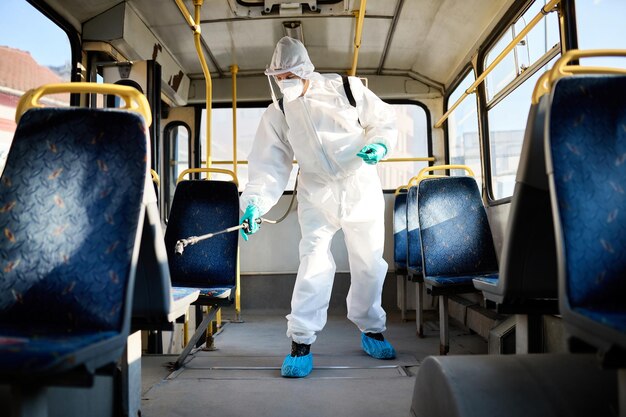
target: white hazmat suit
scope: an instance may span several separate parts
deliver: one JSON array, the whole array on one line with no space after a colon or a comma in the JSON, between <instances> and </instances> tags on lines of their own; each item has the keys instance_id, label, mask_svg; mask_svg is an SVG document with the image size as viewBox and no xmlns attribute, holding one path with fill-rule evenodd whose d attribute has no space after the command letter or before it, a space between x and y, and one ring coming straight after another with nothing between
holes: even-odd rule
<instances>
[{"instance_id":1,"label":"white hazmat suit","mask_svg":"<svg viewBox=\"0 0 626 417\"><path fill-rule=\"evenodd\" d=\"M258 206L260 216L269 211L282 195L292 170L294 156L300 167L297 192L299 221L302 237L299 247L300 262L289 314L287 336L298 344L312 344L325 324L335 271L335 264L330 249L332 237L339 229L343 230L350 264L351 284L347 299L348 318L363 332L382 333L385 329L386 315L381 305L382 288L388 265L383 259L384 227L384 201L380 182L375 165L366 164L357 154L366 144L381 143L389 150L394 147L397 135L395 114L391 106L382 101L355 77L348 78L356 106L350 105L340 76L336 74L323 75L316 73L305 48L300 42L286 37L278 42L267 76L290 72L309 82L305 95L293 98L285 94L284 113L275 105L270 105L262 116L249 158L249 181L241 197L242 211L251 204Z\"/></svg>"}]
</instances>

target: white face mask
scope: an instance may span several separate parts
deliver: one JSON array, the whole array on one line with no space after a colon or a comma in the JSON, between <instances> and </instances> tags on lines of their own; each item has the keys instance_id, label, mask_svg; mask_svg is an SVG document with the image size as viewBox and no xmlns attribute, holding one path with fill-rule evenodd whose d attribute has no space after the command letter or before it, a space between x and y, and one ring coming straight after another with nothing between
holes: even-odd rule
<instances>
[{"instance_id":1,"label":"white face mask","mask_svg":"<svg viewBox=\"0 0 626 417\"><path fill-rule=\"evenodd\" d=\"M286 79L278 81L279 88L283 94L285 100L289 101L293 101L303 93L303 80L298 78L293 78L291 79Z\"/></svg>"}]
</instances>

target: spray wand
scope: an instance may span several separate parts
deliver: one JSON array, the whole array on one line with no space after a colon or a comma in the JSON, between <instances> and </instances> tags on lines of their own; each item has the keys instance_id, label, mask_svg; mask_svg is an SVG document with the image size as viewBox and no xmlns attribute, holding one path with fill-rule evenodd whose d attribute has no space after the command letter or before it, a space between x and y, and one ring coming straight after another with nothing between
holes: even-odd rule
<instances>
[{"instance_id":1,"label":"spray wand","mask_svg":"<svg viewBox=\"0 0 626 417\"><path fill-rule=\"evenodd\" d=\"M190 237L178 240L175 246L175 253L178 255L182 255L186 246L193 245L201 241L212 238L220 234L233 232L242 229L247 232L251 229L247 220L242 223L242 224L235 226L230 227L219 231L199 236L190 236ZM277 221L265 219L266 218L256 218L256 223L260 224L264 222L268 223L273 224L277 223Z\"/></svg>"}]
</instances>

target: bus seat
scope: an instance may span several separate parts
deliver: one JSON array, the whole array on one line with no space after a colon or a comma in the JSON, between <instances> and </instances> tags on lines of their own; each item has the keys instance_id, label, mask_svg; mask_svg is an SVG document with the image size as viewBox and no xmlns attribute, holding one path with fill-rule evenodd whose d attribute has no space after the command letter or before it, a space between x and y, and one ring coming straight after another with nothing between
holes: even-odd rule
<instances>
[{"instance_id":1,"label":"bus seat","mask_svg":"<svg viewBox=\"0 0 626 417\"><path fill-rule=\"evenodd\" d=\"M546 130L548 134L546 152L552 207L555 221L560 309L567 333L573 338L572 342L583 341L599 350L606 366L616 366L626 373L626 279L626 158L626 75L583 75L561 78L553 86ZM622 403L621 416L626 411Z\"/></svg>"},{"instance_id":2,"label":"bus seat","mask_svg":"<svg viewBox=\"0 0 626 417\"><path fill-rule=\"evenodd\" d=\"M125 111L72 108L36 108L27 111L20 118L0 183L0 227L4 232L0 242L0 259L2 271L0 300L0 382L11 385L14 415L25 415L41 405L45 411L47 386L91 386L96 371L112 374L125 348L130 328L132 297L143 213L142 201L149 160L146 123L138 114Z\"/></svg>"},{"instance_id":3,"label":"bus seat","mask_svg":"<svg viewBox=\"0 0 626 417\"><path fill-rule=\"evenodd\" d=\"M163 347L161 330L172 330L177 319L186 314L190 306L199 296L199 288L172 287L160 217L157 205L156 192L153 181L147 181L144 193L144 204L145 210L133 298L131 325L131 335L127 343L127 353L122 358L121 375L122 395L122 408L125 415L138 415L140 412L142 361L131 360L139 356L144 352L140 331L148 331L146 354L163 354Z\"/></svg>"},{"instance_id":4,"label":"bus seat","mask_svg":"<svg viewBox=\"0 0 626 417\"><path fill-rule=\"evenodd\" d=\"M407 253L406 257L408 274L411 281L416 283L416 332L419 337L424 337L423 321L424 301L423 293L424 287L422 260L422 251L419 232L418 205L417 204L417 186L412 186L408 189L406 203L406 214L407 230L406 234L407 242Z\"/></svg>"},{"instance_id":5,"label":"bus seat","mask_svg":"<svg viewBox=\"0 0 626 417\"><path fill-rule=\"evenodd\" d=\"M537 416L550 417L566 416L570 417L613 416L618 403L616 390L617 376L615 370L601 370L593 354L561 354L474 355L464 356L429 356L422 363L417 374L410 414L414 417L473 417L496 416L519 417Z\"/></svg>"},{"instance_id":6,"label":"bus seat","mask_svg":"<svg viewBox=\"0 0 626 417\"><path fill-rule=\"evenodd\" d=\"M483 292L485 298L496 303L498 312L508 314L558 314L556 263L556 249L547 175L545 167L544 146L545 116L548 98L545 94L538 104L531 106L529 113L516 179L502 252L498 279L475 278L474 283L475 287Z\"/></svg>"},{"instance_id":7,"label":"bus seat","mask_svg":"<svg viewBox=\"0 0 626 417\"><path fill-rule=\"evenodd\" d=\"M239 196L237 186L234 182L211 180L184 180L177 183L165 235L165 243L173 286L198 288L201 292L194 305L210 307L210 311L205 316L174 365L176 369L182 366L187 356L204 335L209 324L215 317L222 306L231 305L234 300L237 281L238 241L238 233L224 233L186 247L182 255L175 255L175 243L181 239L220 231L238 224L239 206Z\"/></svg>"},{"instance_id":8,"label":"bus seat","mask_svg":"<svg viewBox=\"0 0 626 417\"><path fill-rule=\"evenodd\" d=\"M426 289L431 295L439 297L440 334L440 354L445 355L449 350L448 319L448 295L477 291L471 279L479 277L494 279L498 277L498 265L490 228L477 184L473 177L456 176L454 177L425 178L417 186L417 196L419 227L423 261L422 265Z\"/></svg>"},{"instance_id":9,"label":"bus seat","mask_svg":"<svg viewBox=\"0 0 626 417\"><path fill-rule=\"evenodd\" d=\"M498 278L475 278L473 281L476 288L482 291L484 298L495 303L497 313L516 314L516 345L518 353L536 353L544 350L542 314L558 314L558 286L556 270L556 249L547 175L545 165L544 138L545 118L548 98L545 94L537 104L532 104L529 113L518 168L501 255Z\"/></svg>"},{"instance_id":10,"label":"bus seat","mask_svg":"<svg viewBox=\"0 0 626 417\"><path fill-rule=\"evenodd\" d=\"M399 192L395 195L393 213L393 232L394 254L394 267L397 280L400 285L400 289L399 294L400 298L401 318L404 322L406 319L406 296L407 266L407 247L406 199L407 195L406 192Z\"/></svg>"},{"instance_id":11,"label":"bus seat","mask_svg":"<svg viewBox=\"0 0 626 417\"><path fill-rule=\"evenodd\" d=\"M557 80L546 103L545 156L555 234L559 308L570 343L570 354L485 355L468 357L429 357L422 364L417 376L412 406L413 416L475 416L484 415L605 416L624 415L624 384L626 368L626 308L623 299L626 289L624 278L626 265L626 197L622 186L626 172L625 160L626 148L626 80L624 76L574 75ZM582 347L580 342L599 351L593 354L575 353Z\"/></svg>"},{"instance_id":12,"label":"bus seat","mask_svg":"<svg viewBox=\"0 0 626 417\"><path fill-rule=\"evenodd\" d=\"M172 287L167 255L154 188L151 184L146 184L145 213L134 294L132 320L132 329L153 331L160 330L171 330L176 319L186 314L189 306L198 298L200 290L192 287ZM149 347L147 351L156 350L149 353L163 353L157 348L153 349Z\"/></svg>"}]
</instances>

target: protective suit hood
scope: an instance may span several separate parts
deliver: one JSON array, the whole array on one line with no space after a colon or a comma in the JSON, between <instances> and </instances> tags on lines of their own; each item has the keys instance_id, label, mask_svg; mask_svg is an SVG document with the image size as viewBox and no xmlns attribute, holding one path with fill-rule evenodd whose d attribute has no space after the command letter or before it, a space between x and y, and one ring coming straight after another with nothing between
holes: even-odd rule
<instances>
[{"instance_id":1,"label":"protective suit hood","mask_svg":"<svg viewBox=\"0 0 626 417\"><path fill-rule=\"evenodd\" d=\"M307 51L305 47L299 40L285 36L279 40L274 51L270 65L264 74L273 76L290 72L303 79L308 79L313 73L315 68L310 59Z\"/></svg>"}]
</instances>

